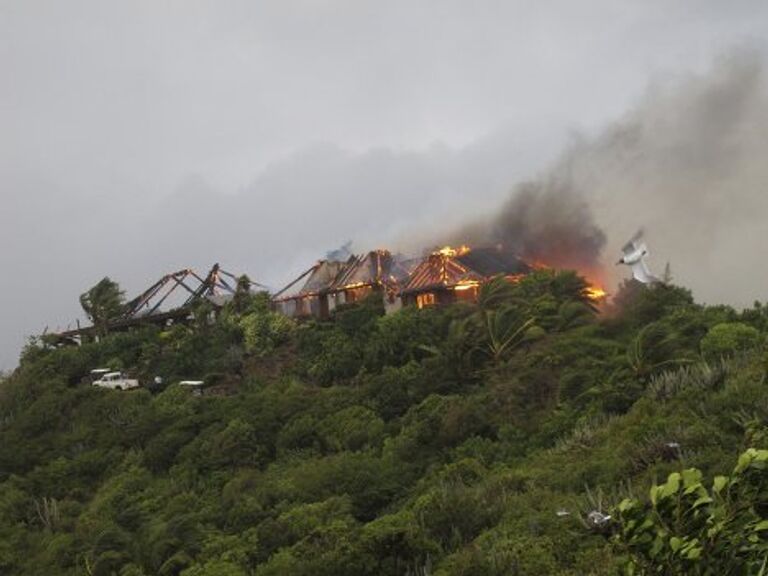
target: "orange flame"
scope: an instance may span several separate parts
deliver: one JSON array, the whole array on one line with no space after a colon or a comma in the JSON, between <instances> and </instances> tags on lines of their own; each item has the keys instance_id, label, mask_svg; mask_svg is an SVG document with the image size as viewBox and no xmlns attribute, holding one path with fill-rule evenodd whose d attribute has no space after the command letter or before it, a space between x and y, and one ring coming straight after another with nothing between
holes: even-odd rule
<instances>
[{"instance_id":1,"label":"orange flame","mask_svg":"<svg viewBox=\"0 0 768 576\"><path fill-rule=\"evenodd\" d=\"M582 271L582 275L587 276L587 283L586 293L589 299L596 303L600 303L606 300L608 293L604 290L600 284L594 283L588 277L600 276L600 273L595 274L595 269L587 272ZM471 251L470 247L466 245L462 245L457 247L447 245L434 251L432 255L437 255L445 257L452 257L461 256ZM528 260L527 263L532 270L550 270L554 268L551 265L539 260ZM458 291L467 290L479 286L481 282L475 281L465 281L458 284L454 289ZM515 275L508 275L507 279L512 282L519 282L526 274L517 274Z\"/></svg>"},{"instance_id":2,"label":"orange flame","mask_svg":"<svg viewBox=\"0 0 768 576\"><path fill-rule=\"evenodd\" d=\"M444 256L452 257L456 256L460 256L470 252L471 248L465 245L456 248L449 246L445 246L434 253Z\"/></svg>"},{"instance_id":3,"label":"orange flame","mask_svg":"<svg viewBox=\"0 0 768 576\"><path fill-rule=\"evenodd\" d=\"M590 285L586 291L589 298L594 301L601 301L605 299L607 295L606 291L600 287L596 285Z\"/></svg>"},{"instance_id":4,"label":"orange flame","mask_svg":"<svg viewBox=\"0 0 768 576\"><path fill-rule=\"evenodd\" d=\"M453 288L457 291L462 291L467 290L478 287L481 283L479 281L471 280L467 280L461 282Z\"/></svg>"}]
</instances>

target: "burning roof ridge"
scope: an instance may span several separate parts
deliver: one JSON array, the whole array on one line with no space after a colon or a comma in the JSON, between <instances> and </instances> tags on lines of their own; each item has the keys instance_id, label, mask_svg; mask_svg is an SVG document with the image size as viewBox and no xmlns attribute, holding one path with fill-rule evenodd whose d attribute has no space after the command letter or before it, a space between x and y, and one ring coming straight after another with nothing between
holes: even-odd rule
<instances>
[{"instance_id":1,"label":"burning roof ridge","mask_svg":"<svg viewBox=\"0 0 768 576\"><path fill-rule=\"evenodd\" d=\"M522 272L530 267L523 259L510 251L506 251L501 244L471 248L464 246L457 249L448 246L426 255L412 273L401 291L405 293L433 288L443 288L463 284L480 282L491 275L502 274L508 275Z\"/></svg>"},{"instance_id":2,"label":"burning roof ridge","mask_svg":"<svg viewBox=\"0 0 768 576\"><path fill-rule=\"evenodd\" d=\"M537 262L530 262L498 243L475 246L471 248L465 245L458 248L446 247L442 249L411 258L407 258L401 254L394 255L389 250L380 248L351 254L344 260L322 259L276 294L274 299L278 301L337 292L354 287L366 285L392 285L400 287L399 292L406 293L425 290L450 288L471 283L480 283L493 276L501 275L514 278L538 268ZM303 278L307 278L299 291L287 292Z\"/></svg>"},{"instance_id":3,"label":"burning roof ridge","mask_svg":"<svg viewBox=\"0 0 768 576\"><path fill-rule=\"evenodd\" d=\"M384 249L377 249L363 253L352 255L345 265L341 269L336 278L329 287L329 290L336 290L341 289L350 284L350 280L367 261L371 267L367 272L370 277L367 281L363 281L363 283L371 283L382 282L384 274L383 270L382 261L384 257L391 259L391 251ZM375 264L376 270L372 269Z\"/></svg>"}]
</instances>

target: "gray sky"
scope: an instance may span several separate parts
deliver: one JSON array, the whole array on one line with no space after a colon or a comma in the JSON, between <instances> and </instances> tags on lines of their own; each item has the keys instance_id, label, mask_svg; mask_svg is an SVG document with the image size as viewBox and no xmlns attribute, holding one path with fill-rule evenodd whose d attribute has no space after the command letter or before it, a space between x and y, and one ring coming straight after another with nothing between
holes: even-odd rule
<instances>
[{"instance_id":1,"label":"gray sky","mask_svg":"<svg viewBox=\"0 0 768 576\"><path fill-rule=\"evenodd\" d=\"M65 326L79 316L78 294L107 274L134 294L166 271L189 266L203 268L215 261L276 287L328 250L351 238L361 250L379 244L408 245L416 230L447 228L499 206L516 182L544 174L577 134L600 141L606 128L646 109L655 85L685 82L690 75L705 75L720 54L749 45L763 59L768 35L768 2L674 1L495 2L411 1L147 2L0 0L0 267L0 368L12 368L25 335ZM597 205L598 217L614 213Z\"/></svg>"}]
</instances>

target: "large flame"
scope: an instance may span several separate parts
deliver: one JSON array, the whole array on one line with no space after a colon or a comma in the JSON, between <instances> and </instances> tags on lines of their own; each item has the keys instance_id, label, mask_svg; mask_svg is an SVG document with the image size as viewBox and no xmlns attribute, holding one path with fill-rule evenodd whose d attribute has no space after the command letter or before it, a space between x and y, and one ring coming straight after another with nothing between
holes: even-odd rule
<instances>
[{"instance_id":1,"label":"large flame","mask_svg":"<svg viewBox=\"0 0 768 576\"><path fill-rule=\"evenodd\" d=\"M465 245L462 245L458 247L445 246L434 253L439 254L443 256L453 257L457 256L461 256L469 252L470 252L471 248Z\"/></svg>"},{"instance_id":2,"label":"large flame","mask_svg":"<svg viewBox=\"0 0 768 576\"><path fill-rule=\"evenodd\" d=\"M462 291L467 290L478 287L481 283L479 281L471 280L467 280L461 282L453 288L457 291Z\"/></svg>"},{"instance_id":3,"label":"large flame","mask_svg":"<svg viewBox=\"0 0 768 576\"><path fill-rule=\"evenodd\" d=\"M594 301L600 301L604 300L607 296L606 291L599 286L595 285L588 286L586 291L589 298Z\"/></svg>"},{"instance_id":4,"label":"large flame","mask_svg":"<svg viewBox=\"0 0 768 576\"><path fill-rule=\"evenodd\" d=\"M601 303L607 298L608 294L600 284L589 278L602 275L592 270L588 270L585 275L583 270L581 273L587 278L588 285L586 289L586 293L589 299L596 303ZM449 246L445 246L433 252L433 254L451 258L464 255L471 251L470 247L466 245L462 245L457 247ZM526 262L533 270L542 270L553 269L552 265L546 263L542 261L537 260ZM480 282L474 281L464 281L455 286L454 290L461 291L475 288L480 285ZM516 282L523 278L525 274L509 275L507 279L512 282Z\"/></svg>"}]
</instances>

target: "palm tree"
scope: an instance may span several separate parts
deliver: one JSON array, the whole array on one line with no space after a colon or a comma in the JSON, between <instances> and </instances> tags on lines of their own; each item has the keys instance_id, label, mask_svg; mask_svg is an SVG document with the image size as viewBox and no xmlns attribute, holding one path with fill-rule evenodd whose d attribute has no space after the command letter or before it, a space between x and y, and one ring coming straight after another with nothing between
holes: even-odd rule
<instances>
[{"instance_id":1,"label":"palm tree","mask_svg":"<svg viewBox=\"0 0 768 576\"><path fill-rule=\"evenodd\" d=\"M595 312L591 306L580 301L565 301L559 307L554 322L554 330L561 332L590 324L594 320Z\"/></svg>"},{"instance_id":2,"label":"palm tree","mask_svg":"<svg viewBox=\"0 0 768 576\"><path fill-rule=\"evenodd\" d=\"M501 274L481 285L478 295L478 307L483 310L487 310L496 308L502 305L507 305L514 302L523 303L516 295L515 287Z\"/></svg>"},{"instance_id":3,"label":"palm tree","mask_svg":"<svg viewBox=\"0 0 768 576\"><path fill-rule=\"evenodd\" d=\"M80 295L80 302L83 309L100 335L104 335L108 332L109 323L120 316L124 310L124 294L117 283L106 276L86 292Z\"/></svg>"},{"instance_id":4,"label":"palm tree","mask_svg":"<svg viewBox=\"0 0 768 576\"><path fill-rule=\"evenodd\" d=\"M518 297L515 287L502 276L498 276L481 286L478 296L478 311L466 320L480 326L484 342L474 347L480 350L491 359L495 366L500 366L509 355L532 335L532 330L535 326L535 318L526 312L526 303Z\"/></svg>"},{"instance_id":5,"label":"palm tree","mask_svg":"<svg viewBox=\"0 0 768 576\"><path fill-rule=\"evenodd\" d=\"M626 362L635 376L642 379L661 368L690 363L690 359L682 357L666 357L673 353L673 348L676 340L675 336L658 323L652 323L643 327L628 346L626 353Z\"/></svg>"},{"instance_id":6,"label":"palm tree","mask_svg":"<svg viewBox=\"0 0 768 576\"><path fill-rule=\"evenodd\" d=\"M484 333L486 338L485 349L495 366L499 366L515 349L532 336L532 330L535 325L535 319L531 317L527 318L522 315L518 309L510 306L505 306L496 310L480 310L480 318L484 327Z\"/></svg>"}]
</instances>

